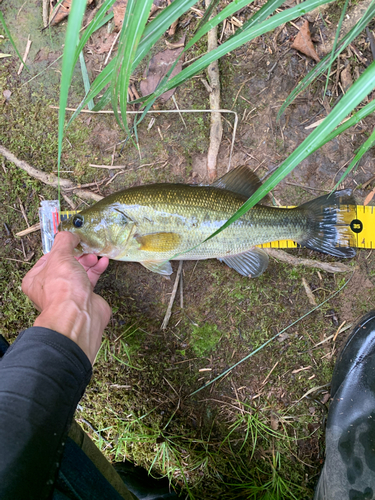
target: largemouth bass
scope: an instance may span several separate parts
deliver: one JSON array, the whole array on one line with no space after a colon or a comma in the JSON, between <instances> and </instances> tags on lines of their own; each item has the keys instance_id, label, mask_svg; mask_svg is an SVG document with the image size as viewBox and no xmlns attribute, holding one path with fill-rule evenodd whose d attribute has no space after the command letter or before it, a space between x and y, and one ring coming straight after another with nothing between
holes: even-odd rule
<instances>
[{"instance_id":1,"label":"largemouth bass","mask_svg":"<svg viewBox=\"0 0 375 500\"><path fill-rule=\"evenodd\" d=\"M356 205L349 190L338 191L329 196L322 196L291 210L257 205L238 220L209 241L201 243L225 223L259 187L259 181L248 167L242 166L233 170L209 186L195 186L179 184L156 184L129 188L111 195L60 224L59 230L66 230L77 234L81 240L79 248L80 253L91 253L117 260L139 262L149 270L165 275L173 274L169 259L179 260L218 259L245 276L256 277L264 272L268 264L268 255L255 245L282 239L290 239L306 247L338 257L353 257L356 251L348 246L353 235L349 226L353 216L348 210L348 205Z\"/></svg>"}]
</instances>

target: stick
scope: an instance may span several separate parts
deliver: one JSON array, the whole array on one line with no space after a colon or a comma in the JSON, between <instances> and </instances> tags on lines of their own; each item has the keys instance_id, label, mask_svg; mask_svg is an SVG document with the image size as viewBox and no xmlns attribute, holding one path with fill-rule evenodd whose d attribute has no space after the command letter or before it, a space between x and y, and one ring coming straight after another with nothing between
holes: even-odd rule
<instances>
[{"instance_id":1,"label":"stick","mask_svg":"<svg viewBox=\"0 0 375 500\"><path fill-rule=\"evenodd\" d=\"M328 263L307 259L294 257L286 252L279 250L264 248L263 250L271 256L280 261L285 262L294 266L297 265L303 265L307 267L312 267L324 270L325 271L333 273L338 272L345 272L352 271L352 268L344 264L338 262L334 263Z\"/></svg>"},{"instance_id":2,"label":"stick","mask_svg":"<svg viewBox=\"0 0 375 500\"><path fill-rule=\"evenodd\" d=\"M0 145L0 154L17 167L28 173L29 175L46 184L57 188L59 184L57 176L51 173L47 174L33 167L23 160L20 160L8 150L4 146ZM60 179L60 188L63 190L73 190L74 193L82 198L97 201L103 200L103 196L91 192L83 189L79 189L76 185L69 180L65 179Z\"/></svg>"},{"instance_id":3,"label":"stick","mask_svg":"<svg viewBox=\"0 0 375 500\"><path fill-rule=\"evenodd\" d=\"M43 0L43 12L42 10L43 23L44 27L47 27L48 25L48 4L49 4L48 0Z\"/></svg>"},{"instance_id":4,"label":"stick","mask_svg":"<svg viewBox=\"0 0 375 500\"><path fill-rule=\"evenodd\" d=\"M16 233L16 236L21 237L25 236L33 232L40 230L40 223L37 223L32 226L28 227L27 229L20 232Z\"/></svg>"},{"instance_id":5,"label":"stick","mask_svg":"<svg viewBox=\"0 0 375 500\"><path fill-rule=\"evenodd\" d=\"M221 142L223 132L222 121L220 113L212 113L211 116L210 139L210 143L207 156L207 165L208 179L210 182L217 178L217 159ZM218 60L216 60L209 65L207 71L210 84L212 91L209 95L210 101L210 106L211 110L216 110L220 109L220 81ZM217 25L208 32L208 52L214 51L217 47ZM206 0L206 8L208 8L212 0Z\"/></svg>"},{"instance_id":6,"label":"stick","mask_svg":"<svg viewBox=\"0 0 375 500\"><path fill-rule=\"evenodd\" d=\"M22 71L28 55L32 42L30 39L30 35L29 34L28 38L25 51L23 58L23 62L21 64L17 73L19 76Z\"/></svg>"},{"instance_id":7,"label":"stick","mask_svg":"<svg viewBox=\"0 0 375 500\"><path fill-rule=\"evenodd\" d=\"M170 300L163 322L161 326L161 329L166 329L171 315L172 308L177 291L178 286L182 269L183 260L179 261L179 265L176 277Z\"/></svg>"}]
</instances>

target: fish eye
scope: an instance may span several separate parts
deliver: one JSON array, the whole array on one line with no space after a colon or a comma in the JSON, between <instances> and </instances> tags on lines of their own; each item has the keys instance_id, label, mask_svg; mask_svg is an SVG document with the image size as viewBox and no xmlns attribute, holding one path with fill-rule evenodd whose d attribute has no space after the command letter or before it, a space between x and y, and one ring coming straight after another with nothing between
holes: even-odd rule
<instances>
[{"instance_id":1,"label":"fish eye","mask_svg":"<svg viewBox=\"0 0 375 500\"><path fill-rule=\"evenodd\" d=\"M78 214L73 217L73 223L74 227L78 228L82 227L84 221L82 216Z\"/></svg>"}]
</instances>

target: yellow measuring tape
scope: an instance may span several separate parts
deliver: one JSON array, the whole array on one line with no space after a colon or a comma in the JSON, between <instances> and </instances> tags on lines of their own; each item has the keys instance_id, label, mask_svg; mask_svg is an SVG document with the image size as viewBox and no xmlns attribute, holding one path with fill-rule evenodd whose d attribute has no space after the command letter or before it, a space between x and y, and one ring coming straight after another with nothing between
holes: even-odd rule
<instances>
[{"instance_id":1,"label":"yellow measuring tape","mask_svg":"<svg viewBox=\"0 0 375 500\"><path fill-rule=\"evenodd\" d=\"M344 243L343 246L350 246L360 248L375 248L375 219L374 206L348 205L347 210L350 215L351 222L350 223L352 238ZM280 249L291 248L297 248L299 245L295 242L291 240L280 240L257 245L262 248L276 248ZM69 219L74 214L78 213L78 211L64 211L60 212L60 221ZM294 207L285 207L289 209Z\"/></svg>"}]
</instances>

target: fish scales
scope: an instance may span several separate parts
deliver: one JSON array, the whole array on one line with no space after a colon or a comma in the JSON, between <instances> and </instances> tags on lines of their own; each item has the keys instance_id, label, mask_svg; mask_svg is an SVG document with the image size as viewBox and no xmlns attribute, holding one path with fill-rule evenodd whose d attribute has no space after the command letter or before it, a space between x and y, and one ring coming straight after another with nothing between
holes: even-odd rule
<instances>
[{"instance_id":1,"label":"fish scales","mask_svg":"<svg viewBox=\"0 0 375 500\"><path fill-rule=\"evenodd\" d=\"M149 269L167 275L173 271L167 260L195 260L211 258L222 260L242 274L257 276L267 268L268 256L254 246L276 240L291 239L310 248L341 257L349 257L355 255L351 248L341 248L340 241L350 238L347 212L340 209L340 203L354 203L348 191L336 192L329 197L324 196L293 209L285 209L256 205L239 219L210 240L203 241L217 230L244 204L248 197L243 193L249 190L249 180L242 176L240 184L234 182L234 190L226 189L225 179L233 183L234 173L246 174L246 167L239 167L219 180L223 186L194 186L179 184L158 184L134 187L113 194L74 216L71 220L62 223L60 229L75 232L81 239L80 247L81 253L94 253L118 260L139 262Z\"/></svg>"}]
</instances>

